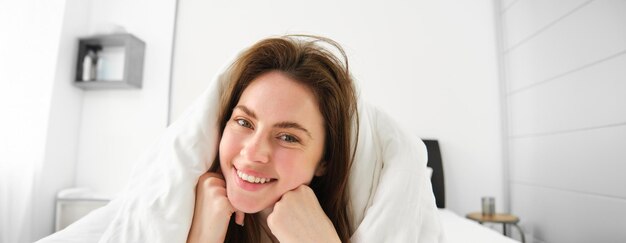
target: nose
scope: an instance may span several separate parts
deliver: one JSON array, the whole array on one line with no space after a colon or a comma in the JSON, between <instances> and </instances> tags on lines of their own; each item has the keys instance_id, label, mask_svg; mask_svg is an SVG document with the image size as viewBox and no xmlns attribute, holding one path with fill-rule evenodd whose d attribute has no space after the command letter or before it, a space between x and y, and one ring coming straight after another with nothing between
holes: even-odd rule
<instances>
[{"instance_id":1,"label":"nose","mask_svg":"<svg viewBox=\"0 0 626 243\"><path fill-rule=\"evenodd\" d=\"M269 161L271 148L270 141L261 133L257 133L246 140L243 147L240 152L240 155L249 161L253 162L266 163Z\"/></svg>"}]
</instances>

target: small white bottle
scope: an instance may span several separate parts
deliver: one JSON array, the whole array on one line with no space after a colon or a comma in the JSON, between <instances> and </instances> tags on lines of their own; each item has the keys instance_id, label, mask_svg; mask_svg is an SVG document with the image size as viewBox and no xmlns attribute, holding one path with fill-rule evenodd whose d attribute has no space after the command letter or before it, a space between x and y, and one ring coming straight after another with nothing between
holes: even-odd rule
<instances>
[{"instance_id":1,"label":"small white bottle","mask_svg":"<svg viewBox=\"0 0 626 243\"><path fill-rule=\"evenodd\" d=\"M88 51L83 60L82 69L83 67L82 74L82 80L85 81L91 81L95 80L96 73L95 62L96 56L93 50L88 50Z\"/></svg>"}]
</instances>

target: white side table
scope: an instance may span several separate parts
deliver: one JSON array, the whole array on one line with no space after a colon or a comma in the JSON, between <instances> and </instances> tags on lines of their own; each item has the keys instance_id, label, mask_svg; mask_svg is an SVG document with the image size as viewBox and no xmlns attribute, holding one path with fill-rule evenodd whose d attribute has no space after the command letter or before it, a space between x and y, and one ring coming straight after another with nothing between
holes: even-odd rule
<instances>
[{"instance_id":1,"label":"white side table","mask_svg":"<svg viewBox=\"0 0 626 243\"><path fill-rule=\"evenodd\" d=\"M110 200L108 197L97 195L87 189L81 188L71 188L69 189L65 189L57 193L55 219L55 232L63 229L69 225L83 217L92 211L106 205Z\"/></svg>"}]
</instances>

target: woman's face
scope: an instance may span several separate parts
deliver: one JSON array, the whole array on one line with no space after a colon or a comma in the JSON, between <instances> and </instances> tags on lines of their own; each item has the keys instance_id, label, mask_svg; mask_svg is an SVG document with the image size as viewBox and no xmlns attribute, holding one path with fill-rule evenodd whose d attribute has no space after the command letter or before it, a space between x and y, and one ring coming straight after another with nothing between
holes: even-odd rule
<instances>
[{"instance_id":1,"label":"woman's face","mask_svg":"<svg viewBox=\"0 0 626 243\"><path fill-rule=\"evenodd\" d=\"M316 98L308 88L277 71L273 71L257 77L244 91L225 127L219 146L220 164L226 183L228 198L236 209L246 213L255 213L270 207L286 192L311 182L313 175L323 175L323 164L321 160L325 141L324 121L318 107Z\"/></svg>"}]
</instances>

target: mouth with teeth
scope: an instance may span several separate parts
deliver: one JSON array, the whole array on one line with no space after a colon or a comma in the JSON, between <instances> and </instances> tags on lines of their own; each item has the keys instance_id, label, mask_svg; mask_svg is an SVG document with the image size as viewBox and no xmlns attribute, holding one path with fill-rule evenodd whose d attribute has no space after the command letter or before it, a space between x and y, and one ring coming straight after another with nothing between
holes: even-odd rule
<instances>
[{"instance_id":1,"label":"mouth with teeth","mask_svg":"<svg viewBox=\"0 0 626 243\"><path fill-rule=\"evenodd\" d=\"M265 178L252 176L238 170L236 172L238 177L244 181L245 181L249 183L259 184L263 184L271 182L273 180L270 178Z\"/></svg>"}]
</instances>

